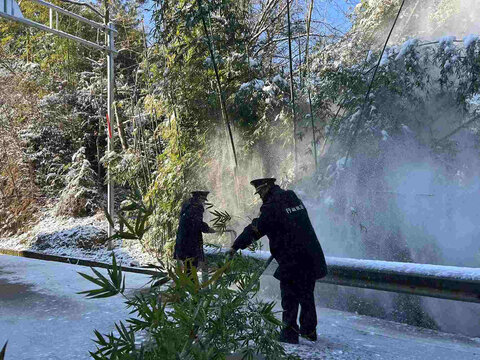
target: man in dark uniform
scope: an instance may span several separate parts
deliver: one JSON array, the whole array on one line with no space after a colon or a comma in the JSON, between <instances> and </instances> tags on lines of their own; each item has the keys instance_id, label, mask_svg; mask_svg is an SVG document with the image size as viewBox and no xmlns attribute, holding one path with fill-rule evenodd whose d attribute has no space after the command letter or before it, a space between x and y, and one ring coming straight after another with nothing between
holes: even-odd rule
<instances>
[{"instance_id":1,"label":"man in dark uniform","mask_svg":"<svg viewBox=\"0 0 480 360\"><path fill-rule=\"evenodd\" d=\"M188 259L192 259L192 265L198 268L199 264L203 264L205 259L203 249L203 238L202 233L215 233L216 231L208 226L203 220L204 207L209 191L192 191L192 197L183 202L180 213L179 225L177 233L174 254L174 258L180 260L184 261Z\"/></svg>"},{"instance_id":2,"label":"man in dark uniform","mask_svg":"<svg viewBox=\"0 0 480 360\"><path fill-rule=\"evenodd\" d=\"M270 252L279 265L273 276L280 280L281 295L283 312L282 319L285 325L280 334L280 341L290 343L298 343L299 334L312 341L316 341L317 337L316 331L317 319L314 297L315 281L327 275L327 268L323 252L311 223L305 206L292 190L282 190L275 182L275 178L265 178L251 181L262 200L263 204L260 210L260 216L252 221L237 238L229 251L231 256L239 249L244 249L255 241L265 235L269 238ZM297 318L299 307L301 307L300 316L300 330L297 324Z\"/></svg>"}]
</instances>

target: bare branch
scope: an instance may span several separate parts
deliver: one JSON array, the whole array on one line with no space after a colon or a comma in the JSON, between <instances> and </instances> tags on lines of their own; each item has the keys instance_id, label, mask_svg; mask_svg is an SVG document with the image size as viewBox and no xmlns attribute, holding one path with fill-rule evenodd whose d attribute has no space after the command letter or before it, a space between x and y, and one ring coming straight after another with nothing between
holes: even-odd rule
<instances>
[{"instance_id":1,"label":"bare branch","mask_svg":"<svg viewBox=\"0 0 480 360\"><path fill-rule=\"evenodd\" d=\"M276 0L269 0L266 5L262 12L260 19L254 26L253 29L253 33L255 33L255 35L258 31L258 29L262 28L263 25L267 19L268 16L267 15L271 9L273 7L278 4L278 1Z\"/></svg>"},{"instance_id":2,"label":"bare branch","mask_svg":"<svg viewBox=\"0 0 480 360\"><path fill-rule=\"evenodd\" d=\"M282 38L270 39L259 47L259 49L257 49L253 55L254 57L258 55L258 53L267 47L274 43L288 41L288 37L284 37ZM301 34L294 36L292 36L292 40L295 39L307 37L319 37L323 38L328 37L330 37L325 35L319 34L315 34L311 33L309 34Z\"/></svg>"},{"instance_id":3,"label":"bare branch","mask_svg":"<svg viewBox=\"0 0 480 360\"><path fill-rule=\"evenodd\" d=\"M266 25L261 29L254 35L252 37L249 41L250 44L257 40L258 37L264 32L284 13L287 8L288 2L287 3L279 12L270 22L270 23Z\"/></svg>"},{"instance_id":4,"label":"bare branch","mask_svg":"<svg viewBox=\"0 0 480 360\"><path fill-rule=\"evenodd\" d=\"M87 7L99 16L103 18L104 18L105 15L103 14L92 5L93 4L83 2L79 2L71 0L60 0L60 1L71 4L76 5L83 6Z\"/></svg>"}]
</instances>

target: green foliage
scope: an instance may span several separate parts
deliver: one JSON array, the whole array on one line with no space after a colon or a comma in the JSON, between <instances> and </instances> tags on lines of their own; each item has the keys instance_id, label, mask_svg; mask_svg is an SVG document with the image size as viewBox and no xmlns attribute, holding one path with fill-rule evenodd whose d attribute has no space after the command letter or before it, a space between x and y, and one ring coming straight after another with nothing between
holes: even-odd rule
<instances>
[{"instance_id":1,"label":"green foliage","mask_svg":"<svg viewBox=\"0 0 480 360\"><path fill-rule=\"evenodd\" d=\"M116 232L110 239L142 240L146 232L148 232L149 228L148 222L150 217L154 211L154 204L152 200L148 201L145 205L140 192L137 188L133 193L127 196L127 201L122 204L121 210L117 215L119 219L120 231ZM106 210L105 214L109 222L113 227L113 220ZM128 218L124 217L120 212L124 212L128 213ZM129 218L135 219L132 222Z\"/></svg>"},{"instance_id":2,"label":"green foliage","mask_svg":"<svg viewBox=\"0 0 480 360\"><path fill-rule=\"evenodd\" d=\"M255 296L259 288L259 277L263 271L263 266L254 260L237 256L232 260L220 259L210 271L208 281L200 282L195 266L189 271L178 264L174 267L154 266L159 274L154 276L155 281L148 293L142 292L126 300L127 305L136 316L127 320L128 326L122 323L116 324L116 333L104 335L95 330L97 350L91 354L94 359L173 359L228 359L228 355L234 352L241 353L246 360L257 354L261 354L267 359L282 359L293 358L285 353L284 349L276 340L279 334L278 329L282 324L277 318L274 311L275 303L258 301ZM83 292L91 297L110 296L123 292L122 275L113 258L113 268L109 273L109 279L96 272L97 277L83 276L96 284L100 288ZM146 340L138 350L135 346L135 338L139 333L146 334Z\"/></svg>"},{"instance_id":3,"label":"green foliage","mask_svg":"<svg viewBox=\"0 0 480 360\"><path fill-rule=\"evenodd\" d=\"M173 243L178 225L178 216L182 202L190 192L193 189L201 184L196 173L201 169L202 148L190 138L189 144L183 141L184 137L180 138L175 126L161 126L159 132L166 143L164 150L157 158L156 176L145 196L146 199L155 203L155 210L151 218L151 230L145 235L145 242L164 256L170 255L173 250ZM194 136L203 145L204 138Z\"/></svg>"},{"instance_id":4,"label":"green foliage","mask_svg":"<svg viewBox=\"0 0 480 360\"><path fill-rule=\"evenodd\" d=\"M98 289L88 290L77 293L79 294L85 294L89 298L103 298L113 296L119 293L123 293L125 289L125 279L122 273L121 266L117 266L115 255L112 252L112 268L107 270L109 279L102 275L97 269L91 268L96 276L96 278L86 274L79 272L79 275L91 282L92 282L100 287Z\"/></svg>"},{"instance_id":5,"label":"green foliage","mask_svg":"<svg viewBox=\"0 0 480 360\"><path fill-rule=\"evenodd\" d=\"M230 215L227 211L215 210L209 212L214 216L212 220L213 224L213 228L223 233L226 229L229 221L232 219Z\"/></svg>"},{"instance_id":6,"label":"green foliage","mask_svg":"<svg viewBox=\"0 0 480 360\"><path fill-rule=\"evenodd\" d=\"M477 70L479 58L479 41L472 41L467 48L455 44L452 39L445 39L436 44L423 45L419 40L411 40L400 46L394 46L387 48L373 84L371 94L365 105L365 112L360 115L360 110L363 106L366 87L379 55L373 52L366 60L351 66L326 61L325 54L318 54L323 62L322 70L316 75L323 79L316 83L314 100L318 106L333 104L340 106L339 113L328 125L327 132L330 139L336 140L341 147L348 147L357 121L360 121L360 137L371 144L379 140L379 129L384 129L390 134L397 134L403 131L400 125L416 129L430 126L429 117L436 112L436 103L440 97L452 104L451 109L463 113L461 122L469 119L469 114L462 111L468 106L468 101L479 89L479 80L473 73ZM433 138L431 145L436 146ZM411 117L405 114L411 112ZM391 109L398 109L394 113ZM418 118L425 119L419 122Z\"/></svg>"}]
</instances>

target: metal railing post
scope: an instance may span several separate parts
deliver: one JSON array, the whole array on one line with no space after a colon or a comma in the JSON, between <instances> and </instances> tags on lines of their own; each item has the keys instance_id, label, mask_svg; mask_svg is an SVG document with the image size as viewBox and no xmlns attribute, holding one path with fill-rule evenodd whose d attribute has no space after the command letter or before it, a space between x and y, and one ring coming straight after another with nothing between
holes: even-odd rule
<instances>
[{"instance_id":1,"label":"metal railing post","mask_svg":"<svg viewBox=\"0 0 480 360\"><path fill-rule=\"evenodd\" d=\"M110 153L113 149L114 134L113 127L113 113L112 109L114 98L114 41L113 26L109 21L107 36L108 41L107 60L107 67L108 95L107 100L108 114L110 130L107 136L107 149ZM107 174L107 210L113 221L114 215L114 188L111 176L111 172L110 165L108 165ZM109 237L113 235L113 227L109 222L108 229L108 235ZM110 249L114 246L110 240L107 247Z\"/></svg>"}]
</instances>

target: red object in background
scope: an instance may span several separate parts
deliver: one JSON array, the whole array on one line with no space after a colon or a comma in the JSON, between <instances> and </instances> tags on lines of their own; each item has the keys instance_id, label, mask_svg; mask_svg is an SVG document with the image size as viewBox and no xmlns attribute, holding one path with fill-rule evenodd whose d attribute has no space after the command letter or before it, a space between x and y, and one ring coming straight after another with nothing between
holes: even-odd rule
<instances>
[{"instance_id":1,"label":"red object in background","mask_svg":"<svg viewBox=\"0 0 480 360\"><path fill-rule=\"evenodd\" d=\"M108 112L106 116L107 122L108 132L110 140L112 137L111 126L109 117Z\"/></svg>"}]
</instances>

